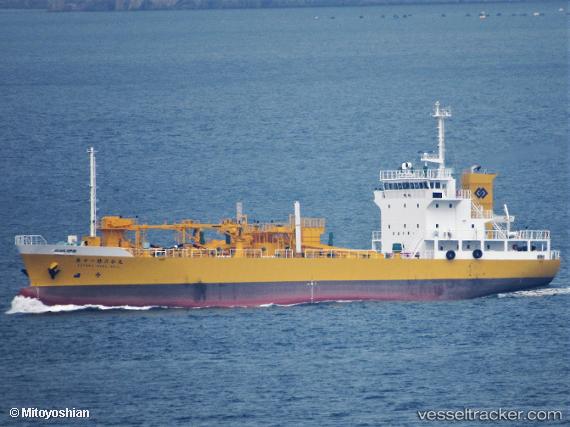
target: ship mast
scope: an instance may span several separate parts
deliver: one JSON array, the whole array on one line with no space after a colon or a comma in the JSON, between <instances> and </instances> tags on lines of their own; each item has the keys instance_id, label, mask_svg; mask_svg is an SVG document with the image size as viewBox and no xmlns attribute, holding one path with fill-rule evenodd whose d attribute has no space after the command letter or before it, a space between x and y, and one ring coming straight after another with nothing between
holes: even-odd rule
<instances>
[{"instance_id":1,"label":"ship mast","mask_svg":"<svg viewBox=\"0 0 570 427\"><path fill-rule=\"evenodd\" d=\"M90 147L87 152L89 153L90 161L90 226L90 237L96 237L96 228L97 214L96 201L97 203L96 194L96 164L95 151L93 147Z\"/></svg>"},{"instance_id":2,"label":"ship mast","mask_svg":"<svg viewBox=\"0 0 570 427\"><path fill-rule=\"evenodd\" d=\"M436 156L432 154L424 153L421 160L425 162L429 162L439 164L438 169L445 169L445 119L451 117L451 110L448 108L440 107L440 102L436 101L434 110L433 117L437 119L438 135L438 155Z\"/></svg>"}]
</instances>

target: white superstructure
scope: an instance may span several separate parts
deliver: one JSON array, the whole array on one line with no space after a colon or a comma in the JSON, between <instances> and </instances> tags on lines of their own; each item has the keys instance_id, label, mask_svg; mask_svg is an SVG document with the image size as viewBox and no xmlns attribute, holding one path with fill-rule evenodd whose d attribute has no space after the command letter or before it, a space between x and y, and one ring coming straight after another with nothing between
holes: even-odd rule
<instances>
[{"instance_id":1,"label":"white superstructure","mask_svg":"<svg viewBox=\"0 0 570 427\"><path fill-rule=\"evenodd\" d=\"M510 230L515 217L510 215L505 204L504 215L496 215L492 209L492 182L495 175L483 173L477 165L464 175L469 175L473 182L480 178L489 185L472 188L458 188L451 168L447 168L445 162L445 119L451 117L451 111L436 102L433 116L438 121L438 150L437 154L425 153L421 156L422 165L417 169L409 162L402 163L399 169L380 171L380 186L374 193L374 201L381 211L381 231L372 232L372 248L389 256L399 252L402 257L437 259L551 259L559 257L559 251L550 251L550 232L546 230Z\"/></svg>"}]
</instances>

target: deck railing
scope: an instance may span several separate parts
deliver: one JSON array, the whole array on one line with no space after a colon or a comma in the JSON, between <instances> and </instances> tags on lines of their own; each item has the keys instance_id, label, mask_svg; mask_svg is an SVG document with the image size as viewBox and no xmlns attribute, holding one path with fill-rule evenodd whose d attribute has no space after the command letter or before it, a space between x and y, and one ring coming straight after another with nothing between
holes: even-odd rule
<instances>
[{"instance_id":1,"label":"deck railing","mask_svg":"<svg viewBox=\"0 0 570 427\"><path fill-rule=\"evenodd\" d=\"M274 253L274 257L277 258L293 258L294 254L293 250L289 249L276 249Z\"/></svg>"},{"instance_id":2,"label":"deck railing","mask_svg":"<svg viewBox=\"0 0 570 427\"><path fill-rule=\"evenodd\" d=\"M444 169L412 170L388 170L380 171L380 181L391 180L421 179L446 179L452 176L453 172L453 169L449 168Z\"/></svg>"},{"instance_id":3,"label":"deck railing","mask_svg":"<svg viewBox=\"0 0 570 427\"><path fill-rule=\"evenodd\" d=\"M135 257L178 258L294 258L295 254L293 250L289 249L277 249L270 255L259 249L242 249L238 250L234 249L228 250L202 249L162 248L140 249L130 248L129 250ZM306 249L300 258L353 258L362 259L379 258L383 256L375 251L369 250L313 249Z\"/></svg>"},{"instance_id":4,"label":"deck railing","mask_svg":"<svg viewBox=\"0 0 570 427\"><path fill-rule=\"evenodd\" d=\"M524 240L546 240L550 239L550 231L548 230L520 230L516 232L516 238L518 238Z\"/></svg>"},{"instance_id":5,"label":"deck railing","mask_svg":"<svg viewBox=\"0 0 570 427\"><path fill-rule=\"evenodd\" d=\"M507 236L506 230L502 231L496 230L486 230L486 239L491 240L529 240L533 241L540 240L550 240L550 230L524 230L510 231Z\"/></svg>"},{"instance_id":6,"label":"deck railing","mask_svg":"<svg viewBox=\"0 0 570 427\"><path fill-rule=\"evenodd\" d=\"M324 228L326 224L326 219L322 218L301 217L301 226L304 228ZM289 214L289 224L292 226L296 225L295 224L295 216L291 214L290 216Z\"/></svg>"},{"instance_id":7,"label":"deck railing","mask_svg":"<svg viewBox=\"0 0 570 427\"><path fill-rule=\"evenodd\" d=\"M47 245L47 241L46 240L43 236L39 235L19 235L15 236L15 245L21 246L28 245Z\"/></svg>"},{"instance_id":8,"label":"deck railing","mask_svg":"<svg viewBox=\"0 0 570 427\"><path fill-rule=\"evenodd\" d=\"M335 249L329 250L311 249L307 249L304 253L304 258L354 258L361 259L380 258L381 256L378 252L370 250L341 250Z\"/></svg>"}]
</instances>

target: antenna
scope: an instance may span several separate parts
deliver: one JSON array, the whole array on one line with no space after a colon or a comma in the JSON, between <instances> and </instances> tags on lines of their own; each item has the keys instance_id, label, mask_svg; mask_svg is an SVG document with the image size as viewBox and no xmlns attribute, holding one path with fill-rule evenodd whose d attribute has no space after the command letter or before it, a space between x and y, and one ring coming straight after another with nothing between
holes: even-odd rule
<instances>
[{"instance_id":1,"label":"antenna","mask_svg":"<svg viewBox=\"0 0 570 427\"><path fill-rule=\"evenodd\" d=\"M96 228L97 214L96 201L97 203L96 194L96 164L95 151L93 147L91 147L86 151L89 153L90 161L90 226L90 237L96 237Z\"/></svg>"}]
</instances>

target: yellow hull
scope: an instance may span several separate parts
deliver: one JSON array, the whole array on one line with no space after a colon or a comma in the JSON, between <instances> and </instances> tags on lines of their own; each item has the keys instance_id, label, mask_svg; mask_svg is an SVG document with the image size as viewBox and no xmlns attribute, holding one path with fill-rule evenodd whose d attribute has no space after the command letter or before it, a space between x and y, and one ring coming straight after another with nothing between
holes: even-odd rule
<instances>
[{"instance_id":1,"label":"yellow hull","mask_svg":"<svg viewBox=\"0 0 570 427\"><path fill-rule=\"evenodd\" d=\"M291 259L267 258L172 258L78 257L72 256L27 254L22 257L32 286L143 285L213 283L261 283L338 281L342 282L363 281L393 281L540 278L553 278L559 269L561 260L458 260L396 259L311 259L295 258ZM48 272L48 267L55 261L58 265L58 273L53 279Z\"/></svg>"}]
</instances>

